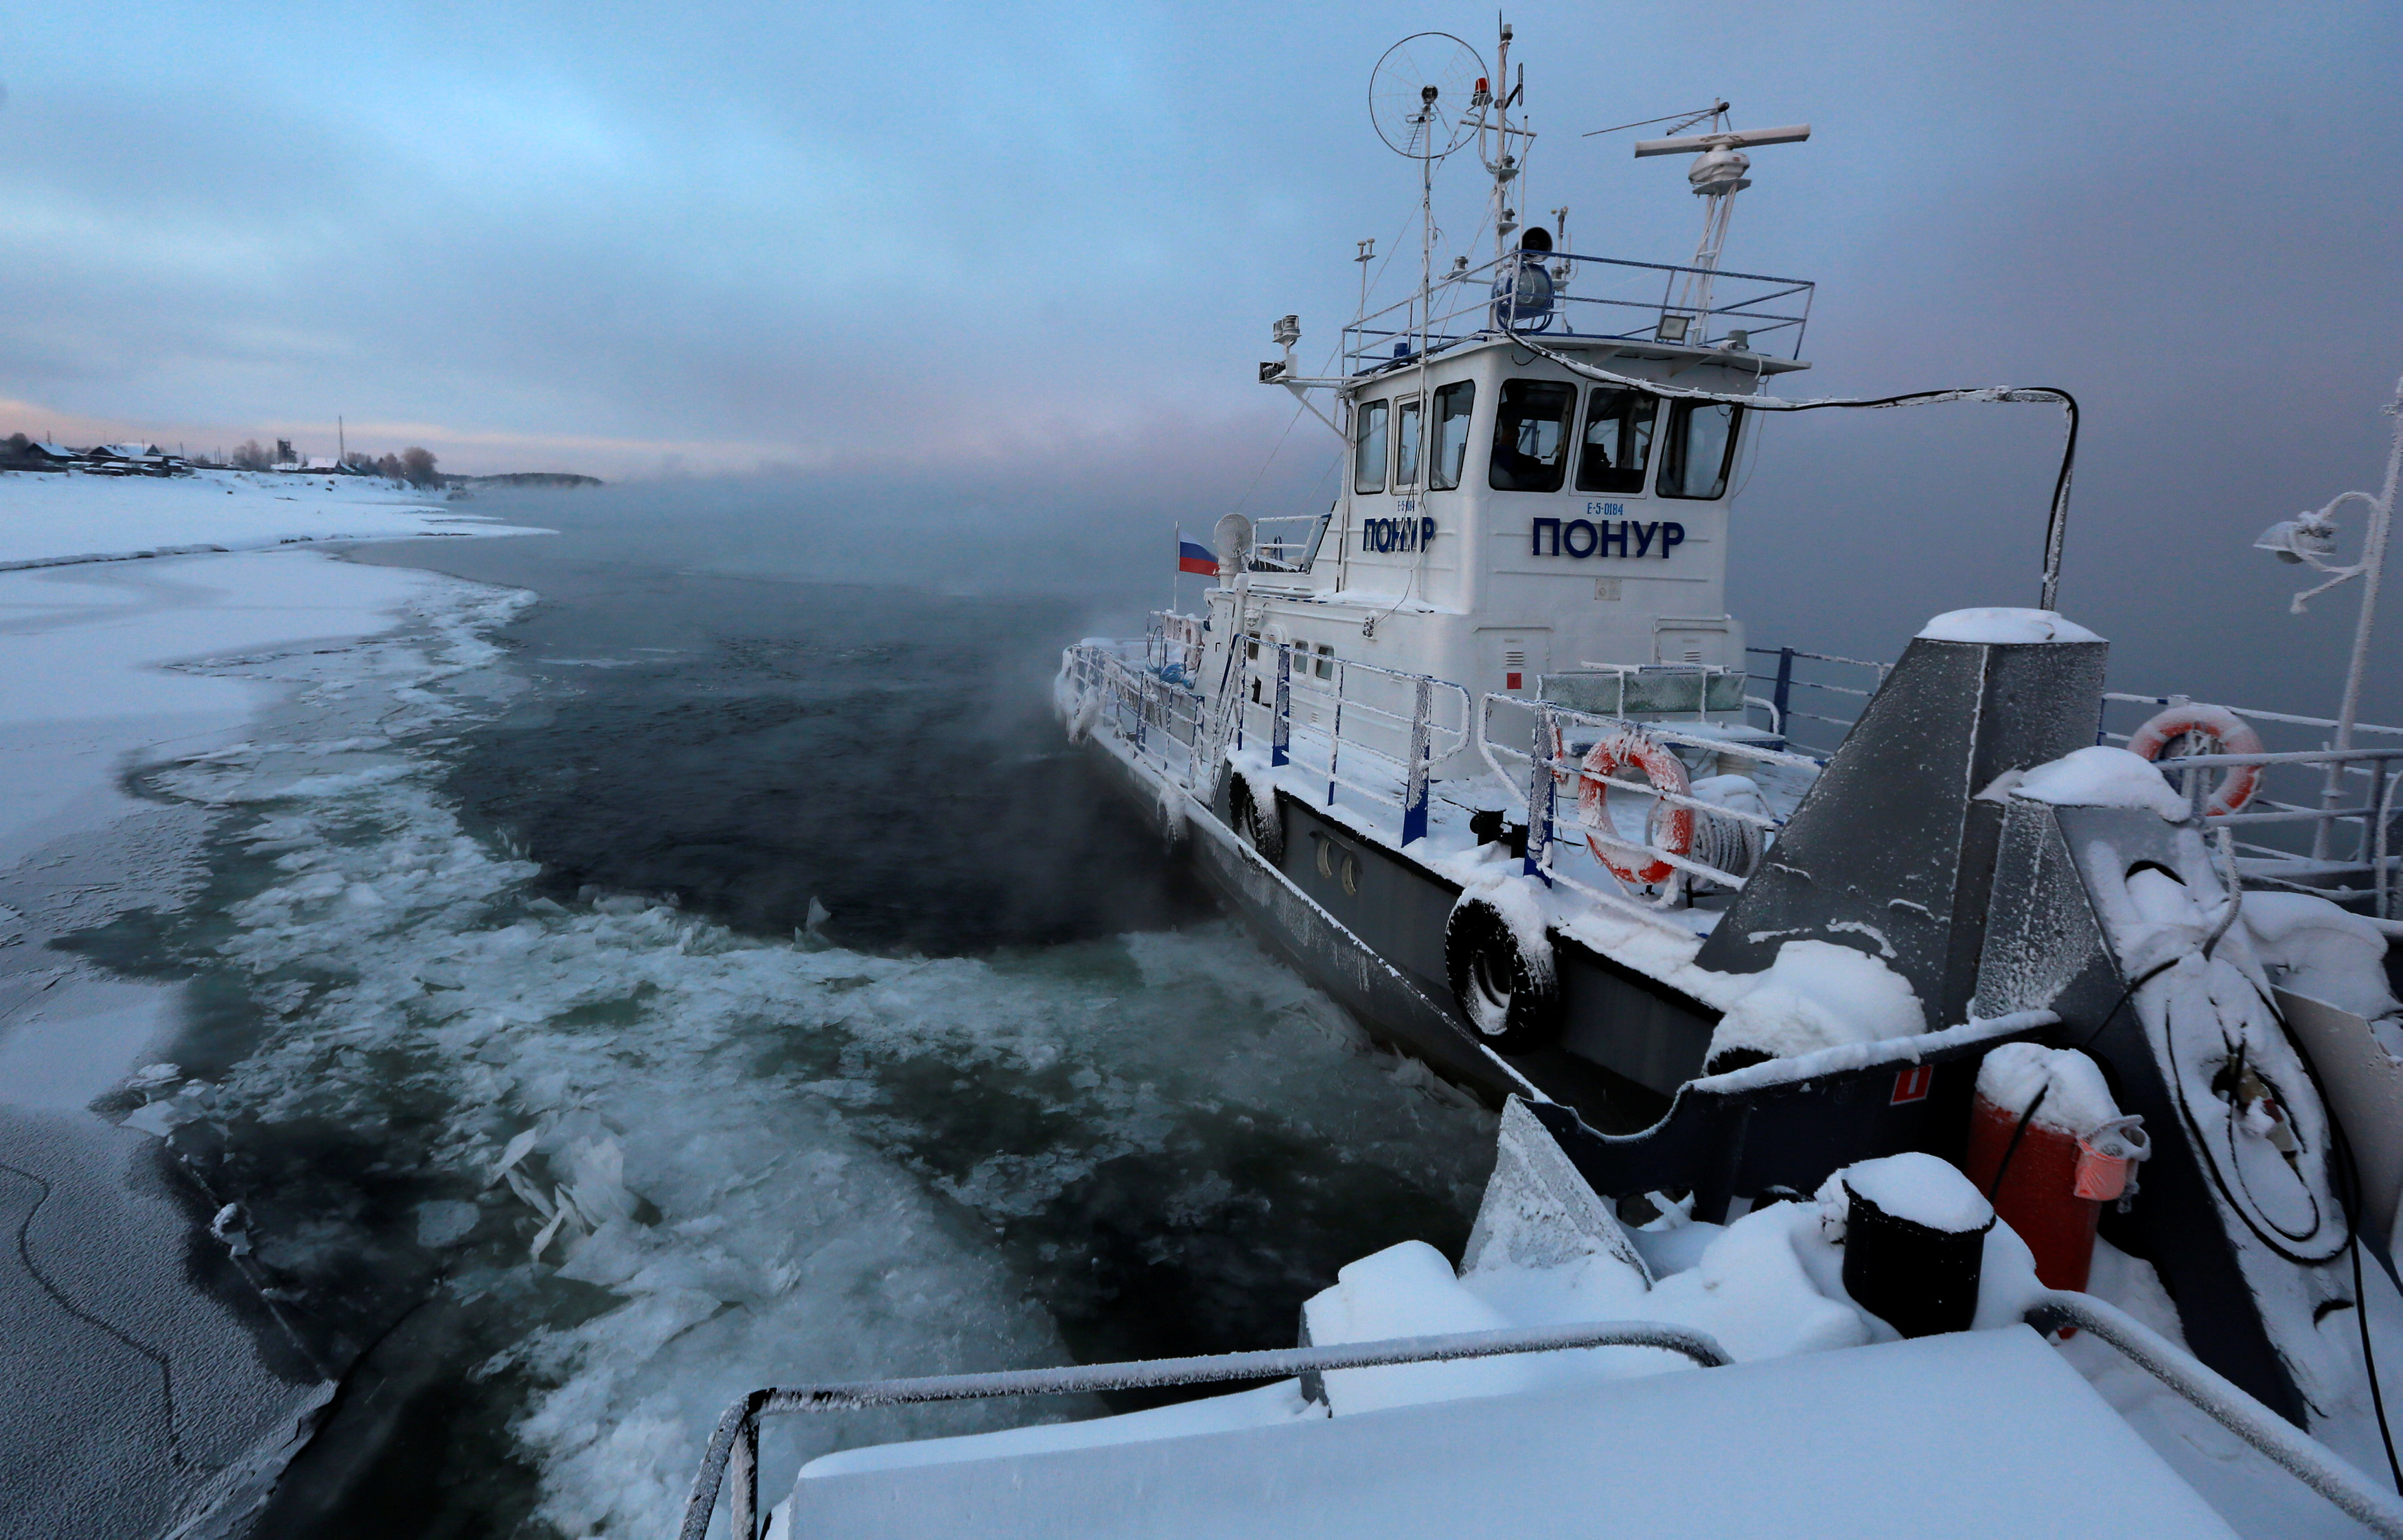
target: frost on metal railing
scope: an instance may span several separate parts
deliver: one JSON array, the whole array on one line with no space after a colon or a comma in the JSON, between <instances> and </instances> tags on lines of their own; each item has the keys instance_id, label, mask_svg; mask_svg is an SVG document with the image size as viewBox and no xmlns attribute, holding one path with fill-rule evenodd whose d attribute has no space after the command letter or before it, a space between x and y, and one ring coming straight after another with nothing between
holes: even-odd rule
<instances>
[{"instance_id":1,"label":"frost on metal railing","mask_svg":"<svg viewBox=\"0 0 2403 1540\"><path fill-rule=\"evenodd\" d=\"M1305 573L1312 567L1329 523L1329 514L1263 517L1253 521L1248 570L1257 574Z\"/></svg>"},{"instance_id":2,"label":"frost on metal railing","mask_svg":"<svg viewBox=\"0 0 2403 1540\"><path fill-rule=\"evenodd\" d=\"M1679 1354L1702 1368L1724 1367L1733 1361L1715 1338L1698 1329L1664 1322L1637 1320L1510 1328L1323 1346L1051 1368L757 1390L728 1407L705 1449L677 1530L679 1540L706 1540L722 1490L730 1482L731 1540L758 1540L758 1437L760 1419L766 1415L832 1412L890 1406L936 1404L1023 1395L1074 1394L1289 1378L1347 1369L1618 1346L1653 1348Z\"/></svg>"},{"instance_id":3,"label":"frost on metal railing","mask_svg":"<svg viewBox=\"0 0 2403 1540\"><path fill-rule=\"evenodd\" d=\"M1775 784L1783 778L1806 783L1819 769L1813 758L1707 730L1684 730L1672 722L1631 720L1504 694L1481 697L1477 747L1498 783L1527 808L1526 874L1612 903L1644 895L1657 908L1675 907L1708 890L1741 891L1783 822ZM1497 715L1526 720L1524 751L1510 743L1511 728L1497 729Z\"/></svg>"},{"instance_id":4,"label":"frost on metal railing","mask_svg":"<svg viewBox=\"0 0 2403 1540\"><path fill-rule=\"evenodd\" d=\"M2155 760L2181 791L2193 790L2202 802L2206 823L2229 829L2248 885L2313 893L2338 902L2358 904L2382 922L2403 921L2403 728L2355 722L2355 748L2338 753L2326 745L2331 719L2200 702L2180 695L2149 696L2107 692L2097 741L2120 744Z\"/></svg>"},{"instance_id":5,"label":"frost on metal railing","mask_svg":"<svg viewBox=\"0 0 2403 1540\"><path fill-rule=\"evenodd\" d=\"M1354 322L1342 335L1345 373L1361 372L1434 350L1478 335L1507 330L1555 337L1661 342L1767 356L1799 357L1814 290L1810 281L1556 252L1544 261L1552 297L1540 314L1510 298L1524 259L1520 254L1439 276L1423 308L1417 294ZM1714 285L1708 313L1696 313L1678 305L1682 282L1706 275Z\"/></svg>"},{"instance_id":6,"label":"frost on metal railing","mask_svg":"<svg viewBox=\"0 0 2403 1540\"><path fill-rule=\"evenodd\" d=\"M1782 735L1789 745L1825 756L1836 751L1891 670L1889 664L1795 649L1746 647L1749 657L1773 660L1766 671L1755 668L1749 678L1767 692L1766 697L1749 697L1771 712L1772 729Z\"/></svg>"},{"instance_id":7,"label":"frost on metal railing","mask_svg":"<svg viewBox=\"0 0 2403 1540\"><path fill-rule=\"evenodd\" d=\"M1249 647L1237 706L1243 746L1265 746L1271 770L1290 766L1325 783L1325 804L1333 806L1346 788L1379 807L1393 806L1400 814L1400 842L1406 845L1426 835L1432 768L1469 744L1469 693L1455 683L1309 651L1297 644L1262 642L1255 659Z\"/></svg>"},{"instance_id":8,"label":"frost on metal railing","mask_svg":"<svg viewBox=\"0 0 2403 1540\"><path fill-rule=\"evenodd\" d=\"M1089 731L1108 732L1136 756L1174 780L1187 779L1197 745L1203 739L1200 695L1166 664L1157 661L1162 641L1157 632L1140 642L1086 642L1066 649L1063 674L1075 701L1072 737Z\"/></svg>"}]
</instances>

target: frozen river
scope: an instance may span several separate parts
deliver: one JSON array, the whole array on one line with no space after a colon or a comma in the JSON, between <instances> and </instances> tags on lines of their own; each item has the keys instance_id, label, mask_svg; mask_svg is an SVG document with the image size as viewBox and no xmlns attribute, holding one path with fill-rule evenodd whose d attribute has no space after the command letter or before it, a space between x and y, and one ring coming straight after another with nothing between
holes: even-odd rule
<instances>
[{"instance_id":1,"label":"frozen river","mask_svg":"<svg viewBox=\"0 0 2403 1540\"><path fill-rule=\"evenodd\" d=\"M1216 916L1061 742L1040 702L1059 645L1088 629L1099 600L931 594L827 578L780 537L771 502L679 520L671 489L475 506L559 528L550 537L378 547L338 567L315 556L184 558L189 562L293 562L406 589L404 623L364 641L189 660L192 680L245 680L258 715L194 753L153 752L125 784L144 806L200 832L174 892L101 913L61 939L87 972L175 988L172 1037L135 1056L175 1066L98 1093L209 1194L285 1334L343 1380L266 1518L269 1534L664 1533L708 1423L741 1391L776 1380L966 1369L1289 1343L1299 1302L1347 1260L1412 1236L1457 1247L1490 1162L1491 1117L1390 1054ZM963 1421L961 1413L788 1428L768 1451L772 1484L805 1452Z\"/></svg>"}]
</instances>

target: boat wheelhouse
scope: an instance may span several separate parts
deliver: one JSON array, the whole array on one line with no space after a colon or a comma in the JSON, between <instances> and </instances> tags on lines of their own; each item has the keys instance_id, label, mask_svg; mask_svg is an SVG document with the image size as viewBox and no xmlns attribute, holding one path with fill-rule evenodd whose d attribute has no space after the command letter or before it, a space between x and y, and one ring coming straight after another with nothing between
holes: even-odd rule
<instances>
[{"instance_id":1,"label":"boat wheelhouse","mask_svg":"<svg viewBox=\"0 0 2403 1540\"><path fill-rule=\"evenodd\" d=\"M1054 700L1071 737L1156 812L1169 854L1191 861L1232 913L1382 1037L1502 1105L1496 1165L1458 1268L1420 1242L1345 1268L1303 1307L1296 1349L1131 1364L758 1391L728 1408L686 1508L685 1536L703 1540L723 1486L736 1535L756 1534L761 1419L782 1412L1292 1376L1252 1392L1071 1425L840 1451L801 1469L776 1533L1439 1534L1548 1523L1615 1533L2279 1533L2345 1517L2403 1538L2403 1502L2360 1468L2381 1450L2402 1488L2367 1319L2403 1303L2403 1010L2389 937L2403 933L2403 731L2355 720L2377 575L2402 472L2402 420L2382 499L2353 493L2260 544L2333 582L2367 576L2351 674L2337 719L2104 688L2108 643L2053 611L2069 481L2067 451L2034 608L1983 607L1935 617L1891 664L1754 646L1726 607L1732 506L1774 392L1800 358L1812 286L1724 271L1717 261L1752 145L1795 143L1804 127L1737 132L1722 101L1636 154L1688 154L1704 233L1689 264L1642 264L1571 253L1562 212L1551 229L1521 227L1529 132L1509 82L1455 38L1398 44L1370 88L1377 126L1422 171L1419 280L1343 330L1337 373L1299 373L1297 317L1272 331L1284 356L1260 367L1342 439L1344 481L1331 507L1216 527L1217 583L1137 637L1064 649ZM1492 177L1489 260L1438 270L1435 164L1471 143ZM1808 407L2074 401L2054 389L1932 391ZM2353 497L2375 510L2361 562L2337 567L2333 512ZM2192 1433L2145 1408L2146 1394L2251 1448L2195 1457ZM2118 1355L2110 1403L2044 1342ZM2236 1491L2228 1462L2257 1457L2301 1485Z\"/></svg>"}]
</instances>

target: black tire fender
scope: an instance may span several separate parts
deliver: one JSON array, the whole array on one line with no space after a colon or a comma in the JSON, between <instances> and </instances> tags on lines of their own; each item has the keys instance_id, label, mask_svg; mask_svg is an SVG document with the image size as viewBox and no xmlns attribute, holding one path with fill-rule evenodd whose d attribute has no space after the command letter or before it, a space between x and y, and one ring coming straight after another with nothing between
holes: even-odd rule
<instances>
[{"instance_id":1,"label":"black tire fender","mask_svg":"<svg viewBox=\"0 0 2403 1540\"><path fill-rule=\"evenodd\" d=\"M1447 978L1462 1015L1485 1045L1503 1054L1520 1054L1550 1046L1559 1037L1564 1021L1556 962L1549 937L1526 935L1528 927L1513 925L1493 896L1465 892L1452 909L1445 928L1444 951Z\"/></svg>"},{"instance_id":2,"label":"black tire fender","mask_svg":"<svg viewBox=\"0 0 2403 1540\"><path fill-rule=\"evenodd\" d=\"M1229 821L1240 839L1271 867L1281 867L1285 853L1285 837L1281 811L1272 799L1264 807L1255 795L1250 779L1239 771L1231 771L1229 791Z\"/></svg>"}]
</instances>

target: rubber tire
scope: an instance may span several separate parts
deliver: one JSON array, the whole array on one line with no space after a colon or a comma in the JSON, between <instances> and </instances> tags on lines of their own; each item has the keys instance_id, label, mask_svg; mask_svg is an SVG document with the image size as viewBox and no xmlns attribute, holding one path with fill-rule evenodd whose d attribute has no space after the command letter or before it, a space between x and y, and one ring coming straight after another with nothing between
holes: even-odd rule
<instances>
[{"instance_id":1,"label":"rubber tire","mask_svg":"<svg viewBox=\"0 0 2403 1540\"><path fill-rule=\"evenodd\" d=\"M1556 968L1536 969L1521 952L1517 936L1498 910L1488 901L1468 897L1455 906L1446 924L1444 949L1447 977L1461 1013L1486 1046L1504 1055L1523 1054L1551 1046L1561 1034L1565 1020Z\"/></svg>"},{"instance_id":2,"label":"rubber tire","mask_svg":"<svg viewBox=\"0 0 2403 1540\"><path fill-rule=\"evenodd\" d=\"M1241 839L1272 867L1280 867L1285 853L1285 839L1280 811L1272 806L1264 810L1254 797L1248 780L1239 773L1231 773L1229 793L1230 823Z\"/></svg>"}]
</instances>

